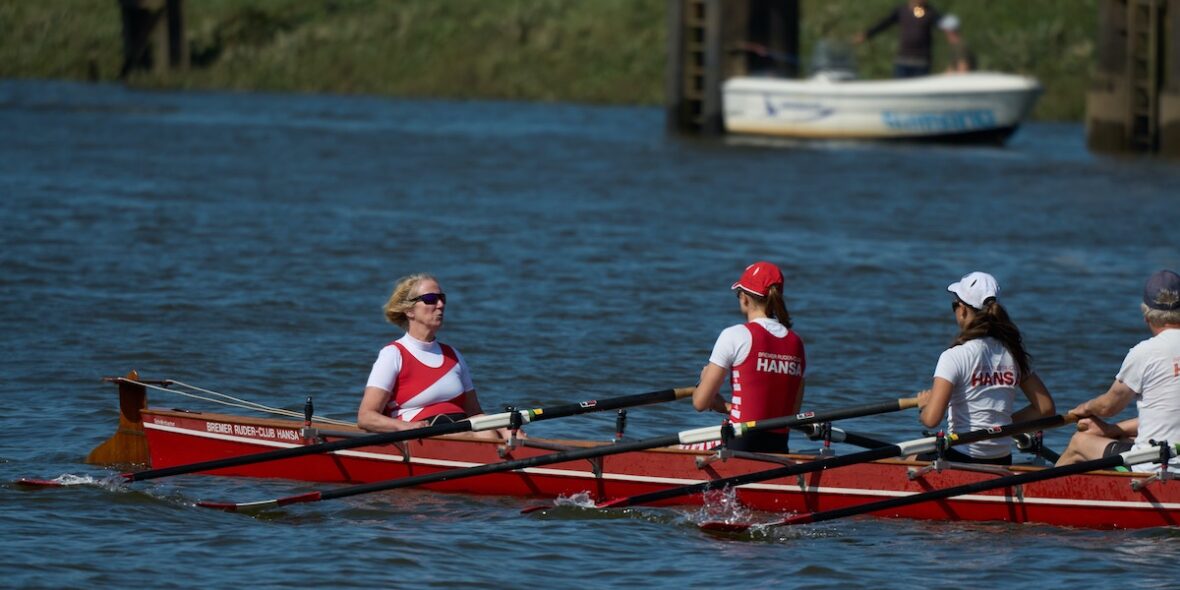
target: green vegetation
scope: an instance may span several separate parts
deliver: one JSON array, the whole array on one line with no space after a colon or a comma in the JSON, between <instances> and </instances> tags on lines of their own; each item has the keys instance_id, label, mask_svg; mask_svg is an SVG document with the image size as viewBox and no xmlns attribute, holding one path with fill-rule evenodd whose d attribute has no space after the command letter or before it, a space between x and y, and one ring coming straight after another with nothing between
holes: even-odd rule
<instances>
[{"instance_id":1,"label":"green vegetation","mask_svg":"<svg viewBox=\"0 0 1180 590\"><path fill-rule=\"evenodd\" d=\"M421 97L480 98L607 103L656 104L662 102L665 50L664 0L189 0L185 5L193 67L189 72L132 75L130 83L150 87L357 93ZM1093 57L1097 0L932 0L941 11L957 13L982 68L1032 74L1047 88L1037 113L1041 119L1080 119L1084 113L1084 93ZM122 61L121 19L118 0L0 0L0 22L8 33L0 38L0 77L115 80ZM820 38L845 40L874 22L899 0L802 0L804 54ZM896 35L888 31L857 49L863 77L888 77Z\"/></svg>"},{"instance_id":2,"label":"green vegetation","mask_svg":"<svg viewBox=\"0 0 1180 590\"><path fill-rule=\"evenodd\" d=\"M1085 95L1094 58L1098 12L1096 0L930 0L943 13L953 13L960 17L962 34L978 58L978 69L1019 73L1036 77L1046 89L1036 111L1036 118L1058 120L1082 120L1085 114ZM818 38L848 39L855 33L875 24L899 0L801 0L804 23L802 48L810 48ZM874 78L891 76L896 34L887 30L857 49L861 77ZM935 47L935 66L944 67L940 57L945 54L945 41L940 37Z\"/></svg>"}]
</instances>

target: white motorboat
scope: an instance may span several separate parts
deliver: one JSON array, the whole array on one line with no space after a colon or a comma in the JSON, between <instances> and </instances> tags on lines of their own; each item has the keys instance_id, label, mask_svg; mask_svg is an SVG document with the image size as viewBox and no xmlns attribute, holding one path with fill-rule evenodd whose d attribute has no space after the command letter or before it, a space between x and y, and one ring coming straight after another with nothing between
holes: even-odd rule
<instances>
[{"instance_id":1,"label":"white motorboat","mask_svg":"<svg viewBox=\"0 0 1180 590\"><path fill-rule=\"evenodd\" d=\"M1035 79L1011 74L980 72L945 74L894 80L855 80L846 72L819 72L809 79L786 79L755 77L736 77L726 81L723 88L724 124L729 133L820 139L891 139L1002 143L1012 134L1031 111L1042 89Z\"/></svg>"}]
</instances>

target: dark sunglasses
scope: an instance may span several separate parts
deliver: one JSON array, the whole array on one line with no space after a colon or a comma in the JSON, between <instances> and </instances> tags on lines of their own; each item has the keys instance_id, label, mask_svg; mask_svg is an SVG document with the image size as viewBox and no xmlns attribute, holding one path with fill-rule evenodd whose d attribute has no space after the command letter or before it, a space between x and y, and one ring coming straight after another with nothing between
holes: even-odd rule
<instances>
[{"instance_id":1,"label":"dark sunglasses","mask_svg":"<svg viewBox=\"0 0 1180 590\"><path fill-rule=\"evenodd\" d=\"M420 301L428 305L434 305L440 302L445 303L446 301L446 293L426 293L410 299L410 301Z\"/></svg>"},{"instance_id":2,"label":"dark sunglasses","mask_svg":"<svg viewBox=\"0 0 1180 590\"><path fill-rule=\"evenodd\" d=\"M957 300L953 300L951 303L951 307L952 311L955 311L961 305L963 305L963 303Z\"/></svg>"}]
</instances>

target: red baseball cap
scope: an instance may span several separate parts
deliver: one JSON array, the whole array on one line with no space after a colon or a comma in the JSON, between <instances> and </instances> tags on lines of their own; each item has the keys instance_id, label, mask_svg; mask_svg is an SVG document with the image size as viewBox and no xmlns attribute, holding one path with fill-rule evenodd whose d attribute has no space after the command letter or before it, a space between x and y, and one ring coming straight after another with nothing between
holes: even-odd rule
<instances>
[{"instance_id":1,"label":"red baseball cap","mask_svg":"<svg viewBox=\"0 0 1180 590\"><path fill-rule=\"evenodd\" d=\"M760 261L748 266L743 273L740 279L731 286L731 290L740 288L759 297L766 297L771 286L778 285L781 291L784 280L780 269L772 263L764 261Z\"/></svg>"}]
</instances>

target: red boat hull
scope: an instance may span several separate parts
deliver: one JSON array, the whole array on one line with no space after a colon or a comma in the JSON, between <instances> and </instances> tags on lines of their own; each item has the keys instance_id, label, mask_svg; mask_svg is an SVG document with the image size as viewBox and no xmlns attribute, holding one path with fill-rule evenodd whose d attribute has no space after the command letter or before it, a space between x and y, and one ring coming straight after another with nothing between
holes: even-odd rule
<instances>
[{"instance_id":1,"label":"red boat hull","mask_svg":"<svg viewBox=\"0 0 1180 590\"><path fill-rule=\"evenodd\" d=\"M1180 525L1180 483L1157 483L1137 491L1130 485L1143 474L1098 472L914 505L882 512L875 516L936 520L1025 522L1091 528L1140 528ZM765 462L733 458L697 468L696 460L710 453L670 449L656 449L459 479L423 486L437 491L550 498L588 492L596 502L777 467ZM554 451L521 445L501 457L502 444L456 435L378 447L365 447L217 470L211 474L333 483L367 483L546 454ZM910 480L909 471L926 463L897 460L885 460L738 487L737 496L743 504L758 510L781 512L809 512L833 509L995 478L995 474L955 470L932 472ZM157 410L142 411L152 468L161 468L300 445L300 422ZM581 441L542 441L570 448L607 444ZM700 504L700 494L671 501L686 504ZM814 457L790 456L803 462ZM1014 467L1014 472L1036 468Z\"/></svg>"}]
</instances>

